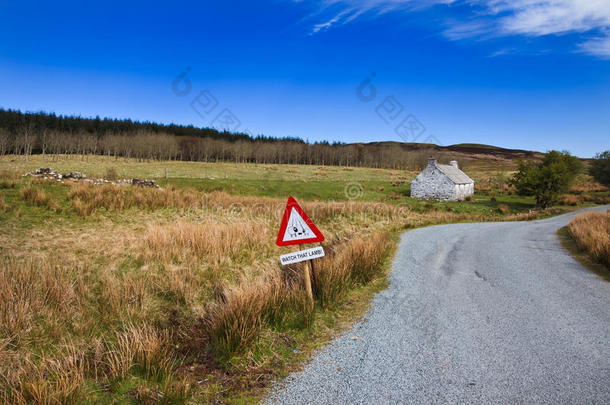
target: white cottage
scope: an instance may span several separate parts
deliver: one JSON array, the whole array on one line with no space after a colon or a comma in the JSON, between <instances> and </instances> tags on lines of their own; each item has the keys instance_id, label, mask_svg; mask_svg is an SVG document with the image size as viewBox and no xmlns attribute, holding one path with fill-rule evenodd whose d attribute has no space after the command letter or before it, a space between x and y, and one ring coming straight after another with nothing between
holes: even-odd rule
<instances>
[{"instance_id":1,"label":"white cottage","mask_svg":"<svg viewBox=\"0 0 610 405\"><path fill-rule=\"evenodd\" d=\"M449 165L437 164L436 159L430 158L428 161L428 165L411 183L411 197L418 199L427 200L449 201L462 200L474 194L474 181L462 171L458 167L457 161L451 161Z\"/></svg>"}]
</instances>

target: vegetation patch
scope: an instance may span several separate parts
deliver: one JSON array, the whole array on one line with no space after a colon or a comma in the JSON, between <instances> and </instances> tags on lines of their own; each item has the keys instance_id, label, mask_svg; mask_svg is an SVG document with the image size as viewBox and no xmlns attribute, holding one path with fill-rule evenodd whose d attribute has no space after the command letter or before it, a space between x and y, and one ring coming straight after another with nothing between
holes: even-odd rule
<instances>
[{"instance_id":1,"label":"vegetation patch","mask_svg":"<svg viewBox=\"0 0 610 405\"><path fill-rule=\"evenodd\" d=\"M312 352L332 338L366 310L370 297L383 287L397 233L406 229L440 223L477 221L530 220L566 212L608 198L608 191L583 173L563 195L578 195L577 205L560 205L543 209L536 206L534 197L517 195L515 186L507 185L510 173L494 170L471 173L480 186L470 202L425 202L408 198L408 182L415 174L391 169L339 168L313 166L178 162L139 162L132 158L42 156L0 158L0 179L8 185L0 188L0 372L0 403L161 403L256 402L272 381L300 367ZM302 265L279 266L278 256L295 249L278 247L273 243L288 195L294 195L325 235L325 257L314 262L314 305L312 309L305 294ZM46 166L49 160L62 172L81 171L88 176L101 176L112 168L122 177L156 178L162 189L67 181L63 183L22 177L23 172ZM363 193L351 199L344 194L345 183L361 184ZM176 176L164 179L164 168ZM275 181L259 179L277 174Z\"/></svg>"},{"instance_id":2,"label":"vegetation patch","mask_svg":"<svg viewBox=\"0 0 610 405\"><path fill-rule=\"evenodd\" d=\"M610 212L603 212L591 211L579 214L571 220L568 226L568 232L577 245L579 249L586 252L596 261L610 268Z\"/></svg>"}]
</instances>

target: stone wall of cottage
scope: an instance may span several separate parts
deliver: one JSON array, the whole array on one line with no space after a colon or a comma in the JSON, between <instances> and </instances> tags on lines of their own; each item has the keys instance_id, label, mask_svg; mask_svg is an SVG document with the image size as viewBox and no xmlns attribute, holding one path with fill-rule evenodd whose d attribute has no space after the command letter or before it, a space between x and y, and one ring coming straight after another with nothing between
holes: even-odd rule
<instances>
[{"instance_id":1,"label":"stone wall of cottage","mask_svg":"<svg viewBox=\"0 0 610 405\"><path fill-rule=\"evenodd\" d=\"M424 200L452 201L457 199L456 186L449 178L436 167L429 165L411 182L411 197Z\"/></svg>"}]
</instances>

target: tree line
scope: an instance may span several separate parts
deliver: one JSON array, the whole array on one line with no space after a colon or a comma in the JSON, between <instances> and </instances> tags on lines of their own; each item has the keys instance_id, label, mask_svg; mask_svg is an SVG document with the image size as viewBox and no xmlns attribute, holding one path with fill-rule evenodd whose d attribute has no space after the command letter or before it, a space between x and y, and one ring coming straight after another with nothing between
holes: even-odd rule
<instances>
[{"instance_id":1,"label":"tree line","mask_svg":"<svg viewBox=\"0 0 610 405\"><path fill-rule=\"evenodd\" d=\"M331 165L403 169L424 167L430 152L425 150L407 150L399 144L381 144L373 145L320 142L308 143L299 138L274 138L262 136L253 137L247 134L223 132L210 128L198 128L191 126L171 125L126 120L74 117L43 113L23 113L19 111L0 109L0 156L7 154L29 155L34 154L89 154L150 160L181 160L210 162L217 161L232 161L238 163Z\"/></svg>"}]
</instances>

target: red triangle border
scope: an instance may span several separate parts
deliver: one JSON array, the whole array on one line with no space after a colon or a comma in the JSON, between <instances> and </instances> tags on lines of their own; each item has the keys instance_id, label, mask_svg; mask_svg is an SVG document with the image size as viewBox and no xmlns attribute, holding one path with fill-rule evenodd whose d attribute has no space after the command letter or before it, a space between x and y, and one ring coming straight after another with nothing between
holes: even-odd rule
<instances>
[{"instance_id":1,"label":"red triangle border","mask_svg":"<svg viewBox=\"0 0 610 405\"><path fill-rule=\"evenodd\" d=\"M317 227L293 197L289 197L285 209L276 242L277 246L285 246L320 242L324 241L324 237ZM292 208L294 208L310 228L316 236L312 238L289 241L284 241L283 237L285 233Z\"/></svg>"}]
</instances>

